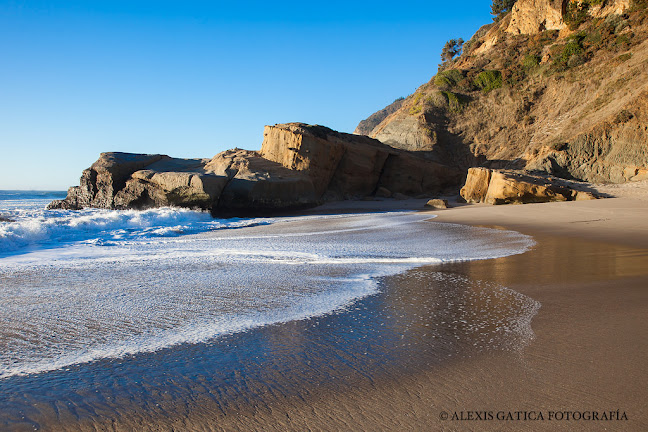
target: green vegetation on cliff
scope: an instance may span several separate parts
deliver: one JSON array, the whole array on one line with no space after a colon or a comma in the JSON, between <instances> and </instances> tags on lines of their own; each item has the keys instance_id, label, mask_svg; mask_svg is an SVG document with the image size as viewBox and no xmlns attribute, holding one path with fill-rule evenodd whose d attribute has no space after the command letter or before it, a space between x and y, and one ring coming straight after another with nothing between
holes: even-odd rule
<instances>
[{"instance_id":1,"label":"green vegetation on cliff","mask_svg":"<svg viewBox=\"0 0 648 432\"><path fill-rule=\"evenodd\" d=\"M461 55L447 55L437 74L403 102L403 106L370 131L369 135L395 147L429 153L429 157L450 165L466 167L481 164L506 167L536 169L571 178L618 182L637 177L642 170L648 170L648 130L648 75L644 72L648 59L648 0L631 0L630 6L621 0L592 0L562 9L559 2L548 0L519 0L513 11L502 16L494 23L484 26L463 46Z\"/></svg>"}]
</instances>

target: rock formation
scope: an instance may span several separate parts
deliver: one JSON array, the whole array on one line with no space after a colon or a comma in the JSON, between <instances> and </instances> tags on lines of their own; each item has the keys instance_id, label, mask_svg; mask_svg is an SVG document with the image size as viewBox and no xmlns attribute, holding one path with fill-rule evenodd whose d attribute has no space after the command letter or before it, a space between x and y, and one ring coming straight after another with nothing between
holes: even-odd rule
<instances>
[{"instance_id":1,"label":"rock formation","mask_svg":"<svg viewBox=\"0 0 648 432\"><path fill-rule=\"evenodd\" d=\"M518 0L513 7L510 22L505 31L514 34L535 34L547 30L561 30L566 27L563 18L566 12L568 0Z\"/></svg>"},{"instance_id":2,"label":"rock formation","mask_svg":"<svg viewBox=\"0 0 648 432\"><path fill-rule=\"evenodd\" d=\"M424 207L429 207L435 209L446 209L450 207L448 201L444 199L430 199L432 200L428 200Z\"/></svg>"},{"instance_id":3,"label":"rock formation","mask_svg":"<svg viewBox=\"0 0 648 432\"><path fill-rule=\"evenodd\" d=\"M259 214L314 206L326 200L357 198L376 195L377 191L408 195L435 194L445 188L455 186L463 179L462 172L385 145L368 137L339 133L323 126L313 126L297 123L266 126L261 151L227 150L210 159L178 159L167 156L118 153L103 153L97 162L83 172L79 186L70 188L65 199L52 202L50 208L78 209L88 207L115 209L142 208L171 205L209 210L214 214Z\"/></svg>"},{"instance_id":4,"label":"rock formation","mask_svg":"<svg viewBox=\"0 0 648 432\"><path fill-rule=\"evenodd\" d=\"M460 185L470 167L462 193L469 202L509 203L593 198L553 178L602 182L636 181L648 177L648 21L647 0L603 0L595 5L571 0L518 0L510 14L482 28L465 44L462 55L443 64L439 73L409 97L400 99L359 123L355 135L339 133L325 127L293 123L266 127L261 151L229 150L209 159L175 159L162 155L106 153L82 174L80 185L70 189L65 200L52 202L51 208L139 208L172 205L210 210L214 214L264 213L306 207L326 201L373 196L399 198L433 194ZM497 171L503 168L527 171ZM545 176L527 174L541 171Z\"/></svg>"},{"instance_id":5,"label":"rock formation","mask_svg":"<svg viewBox=\"0 0 648 432\"><path fill-rule=\"evenodd\" d=\"M617 183L641 179L648 166L648 12L645 0L605 0L594 6L567 0L519 0L510 13L495 23L482 27L464 47L464 53L453 61L447 62L439 73L406 99L398 110L390 114L367 135L397 148L418 152L436 162L465 169L476 166L542 171L554 176L584 181Z\"/></svg>"},{"instance_id":6,"label":"rock formation","mask_svg":"<svg viewBox=\"0 0 648 432\"><path fill-rule=\"evenodd\" d=\"M596 195L588 191L575 189L567 183L546 176L542 176L508 170L493 170L485 168L471 168L468 172L466 182L460 193L465 200L470 203L505 204L514 204L536 203L554 201L568 201L597 199Z\"/></svg>"}]
</instances>

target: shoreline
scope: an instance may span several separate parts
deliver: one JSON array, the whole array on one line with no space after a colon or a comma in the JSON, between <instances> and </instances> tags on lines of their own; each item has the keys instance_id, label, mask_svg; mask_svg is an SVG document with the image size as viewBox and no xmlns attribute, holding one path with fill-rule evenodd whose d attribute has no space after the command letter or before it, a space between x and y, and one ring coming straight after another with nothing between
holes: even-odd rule
<instances>
[{"instance_id":1,"label":"shoreline","mask_svg":"<svg viewBox=\"0 0 648 432\"><path fill-rule=\"evenodd\" d=\"M648 209L648 200L641 200L633 198L619 197L586 201L556 202L533 204L497 206L487 205L466 205L448 210L432 211L436 216L433 220L437 222L444 222L477 226L486 226L501 227L521 232L525 234L530 233L558 236L612 243L640 248L648 248L648 223L645 216Z\"/></svg>"},{"instance_id":2,"label":"shoreline","mask_svg":"<svg viewBox=\"0 0 648 432\"><path fill-rule=\"evenodd\" d=\"M494 259L441 265L434 270L467 275L473 279L500 284L540 302L541 308L530 324L536 336L521 352L491 352L450 361L415 374L404 374L334 392L326 392L308 399L286 400L265 410L239 411L235 417L222 416L214 425L216 430L288 430L349 428L359 430L552 430L644 430L648 428L648 415L642 406L648 395L645 382L647 348L641 341L648 340L648 327L645 316L648 305L648 288L645 283L648 272L648 222L645 218L648 200L628 198L610 198L605 200L501 206L466 205L446 210L430 210L432 223L451 223L514 230L533 237L537 245L523 254ZM442 420L443 413L467 416L476 413L521 412L529 418L515 421L462 421ZM556 420L555 412L615 412L618 418L606 421L576 421Z\"/></svg>"},{"instance_id":3,"label":"shoreline","mask_svg":"<svg viewBox=\"0 0 648 432\"><path fill-rule=\"evenodd\" d=\"M393 355L415 357L416 367L395 367L378 353L391 351L388 344L375 351L371 362L363 356L332 358L342 369L324 363L319 371L299 360L291 349L284 351L290 366L274 375L269 395L262 380L258 384L259 399L248 399L232 394L231 406L219 406L198 382L193 383L198 391L188 400L175 402L168 411L161 409L155 419L136 418L127 412L113 413L110 417L78 422L70 418L55 430L95 429L128 430L135 426L163 430L379 430L648 430L648 421L642 405L648 394L644 386L646 347L640 343L648 338L645 314L648 303L645 281L648 274L648 239L642 235L648 227L641 213L648 209L648 201L625 199L501 206L464 205L447 210L424 210L438 216L428 223L449 223L514 230L533 237L537 244L525 253L500 258L425 266L379 279L386 292L398 293L400 308L412 304L406 315L423 319L420 324L436 325L434 309L421 309L412 295L428 290L429 276L437 273L505 287L541 303L541 307L530 322L535 338L520 350L492 349L435 361L436 348L422 343L412 349L394 349ZM439 417L445 412L545 412L561 410L612 410L621 409L629 420L608 422L526 421L444 421ZM352 319L365 313L344 312L337 316L282 324L231 338L251 342L240 346L252 346L266 340L283 345L298 334L326 353L329 329L309 330L314 322L330 320L331 330L341 324L357 331L361 323ZM392 201L342 202L346 210L375 211L394 209L421 210L425 200ZM193 361L211 349L202 345L186 349L186 361ZM303 372L314 379L292 388L290 382L299 383ZM337 204L323 211L346 212ZM347 353L362 354L359 347L351 347ZM386 301L381 297L368 303ZM137 361L146 363L146 355Z\"/></svg>"}]
</instances>

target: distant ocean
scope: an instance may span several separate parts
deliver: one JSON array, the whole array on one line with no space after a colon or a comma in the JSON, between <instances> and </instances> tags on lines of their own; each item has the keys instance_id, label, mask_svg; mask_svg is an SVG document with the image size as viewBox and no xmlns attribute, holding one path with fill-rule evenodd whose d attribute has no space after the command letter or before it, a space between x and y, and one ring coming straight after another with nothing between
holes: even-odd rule
<instances>
[{"instance_id":1,"label":"distant ocean","mask_svg":"<svg viewBox=\"0 0 648 432\"><path fill-rule=\"evenodd\" d=\"M76 211L44 209L51 200L65 197L65 192L0 191L0 264L0 428L23 423L30 427L48 417L45 406L59 406L57 400L74 400L75 406L86 406L86 416L110 397L129 395L131 402L111 405L115 411L127 411L137 399L143 408L159 402L154 389L176 379L171 391L186 392L193 388L193 377L212 369L209 380L222 373L237 373L261 362L260 358L278 350L277 345L269 346L264 331L253 333L231 353L225 337L277 325L314 320L354 313L359 301L373 296L375 302L383 302L379 280L383 277L403 273L420 266L505 256L526 251L533 243L530 238L519 233L425 222L430 215L404 212L235 219L212 219L208 213L175 208L118 211L95 209ZM471 330L491 328L502 338L519 340L529 337L529 322L538 306L535 301L500 286L479 289L479 308L469 325ZM429 287L431 302L455 289L464 293L445 308L436 305L438 318L467 331L464 305L466 280L442 275L433 284L450 284L440 294ZM373 320L357 329L355 335L374 329L377 333L394 330L374 320L384 310L376 304L377 312L353 320ZM465 340L466 345L493 344L497 337L490 335L490 341ZM330 330L315 338L318 344L333 334ZM456 344L459 336L439 333ZM425 335L435 335L435 328L426 328ZM198 348L202 354L184 358ZM138 387L146 384L146 393Z\"/></svg>"}]
</instances>

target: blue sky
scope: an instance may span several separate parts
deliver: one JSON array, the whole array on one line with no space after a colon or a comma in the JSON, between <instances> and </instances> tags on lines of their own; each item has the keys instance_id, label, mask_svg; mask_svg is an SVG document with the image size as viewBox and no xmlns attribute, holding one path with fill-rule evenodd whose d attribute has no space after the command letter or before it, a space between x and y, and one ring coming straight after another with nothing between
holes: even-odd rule
<instances>
[{"instance_id":1,"label":"blue sky","mask_svg":"<svg viewBox=\"0 0 648 432\"><path fill-rule=\"evenodd\" d=\"M95 0L74 1L0 0L0 189L63 189L78 184L79 175L104 151L166 154L177 157L210 157L228 148L260 149L263 125L296 121L321 124L343 132L352 132L358 122L401 96L406 96L436 73L440 50L447 39L461 37L467 40L481 25L491 22L490 1L466 0L459 10L454 2L420 1L374 2L356 1L262 2Z\"/></svg>"}]
</instances>

